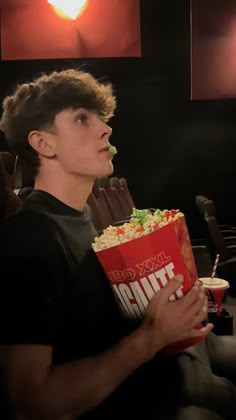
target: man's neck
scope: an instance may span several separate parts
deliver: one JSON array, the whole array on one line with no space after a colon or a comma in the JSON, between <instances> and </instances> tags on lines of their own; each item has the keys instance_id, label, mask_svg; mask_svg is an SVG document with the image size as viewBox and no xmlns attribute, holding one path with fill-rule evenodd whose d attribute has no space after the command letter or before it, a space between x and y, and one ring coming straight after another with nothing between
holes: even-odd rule
<instances>
[{"instance_id":1,"label":"man's neck","mask_svg":"<svg viewBox=\"0 0 236 420\"><path fill-rule=\"evenodd\" d=\"M76 177L65 177L57 179L53 179L53 177L40 175L41 176L36 177L35 184L34 188L40 190L44 191L50 194L65 204L77 210L82 211L92 190L94 180Z\"/></svg>"}]
</instances>

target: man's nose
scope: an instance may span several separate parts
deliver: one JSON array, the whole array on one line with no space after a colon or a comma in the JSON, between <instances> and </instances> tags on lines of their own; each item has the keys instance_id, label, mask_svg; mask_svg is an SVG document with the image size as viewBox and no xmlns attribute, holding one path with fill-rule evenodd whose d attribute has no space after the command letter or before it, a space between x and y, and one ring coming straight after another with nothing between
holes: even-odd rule
<instances>
[{"instance_id":1,"label":"man's nose","mask_svg":"<svg viewBox=\"0 0 236 420\"><path fill-rule=\"evenodd\" d=\"M101 131L101 138L107 137L108 139L112 133L112 129L109 125L104 122L102 122Z\"/></svg>"}]
</instances>

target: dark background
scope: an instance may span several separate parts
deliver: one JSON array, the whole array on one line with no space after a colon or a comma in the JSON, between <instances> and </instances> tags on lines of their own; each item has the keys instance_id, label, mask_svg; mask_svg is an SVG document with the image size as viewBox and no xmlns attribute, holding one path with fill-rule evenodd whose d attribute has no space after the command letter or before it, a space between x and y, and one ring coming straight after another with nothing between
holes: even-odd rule
<instances>
[{"instance_id":1,"label":"dark background","mask_svg":"<svg viewBox=\"0 0 236 420\"><path fill-rule=\"evenodd\" d=\"M198 237L199 229L195 198L196 194L204 194L215 200L220 220L236 224L236 206L235 191L236 169L236 99L191 101L191 47L190 24L190 0L177 1L141 0L142 58L77 59L69 60L47 60L0 62L1 73L0 96L1 101L15 84L29 79L41 72L81 65L97 77L106 76L114 85L118 100L118 108L116 116L112 121L113 133L112 141L117 147L119 152L115 160L115 175L127 177L129 187L137 207L179 208L185 212L191 236Z\"/></svg>"}]
</instances>

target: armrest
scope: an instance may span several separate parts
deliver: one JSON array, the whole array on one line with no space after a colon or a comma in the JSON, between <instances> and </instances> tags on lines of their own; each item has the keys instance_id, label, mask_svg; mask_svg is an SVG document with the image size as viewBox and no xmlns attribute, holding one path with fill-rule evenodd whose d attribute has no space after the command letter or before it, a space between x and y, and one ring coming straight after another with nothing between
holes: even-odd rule
<instances>
[{"instance_id":1,"label":"armrest","mask_svg":"<svg viewBox=\"0 0 236 420\"><path fill-rule=\"evenodd\" d=\"M229 229L236 230L236 226L229 225L227 224L223 224L219 223L220 230L221 229Z\"/></svg>"},{"instance_id":2,"label":"armrest","mask_svg":"<svg viewBox=\"0 0 236 420\"><path fill-rule=\"evenodd\" d=\"M205 244L201 244L197 245L193 245L190 247L194 250L204 250L202 249L207 250L207 248Z\"/></svg>"},{"instance_id":3,"label":"armrest","mask_svg":"<svg viewBox=\"0 0 236 420\"><path fill-rule=\"evenodd\" d=\"M219 276L220 277L228 281L230 285L230 287L228 293L233 296L235 296L236 290L236 256L233 256L233 257L226 260L222 262L220 262L217 268L217 272Z\"/></svg>"},{"instance_id":4,"label":"armrest","mask_svg":"<svg viewBox=\"0 0 236 420\"><path fill-rule=\"evenodd\" d=\"M227 248L231 249L233 252L234 248L236 251L236 243L232 243L234 244L227 244Z\"/></svg>"},{"instance_id":5,"label":"armrest","mask_svg":"<svg viewBox=\"0 0 236 420\"><path fill-rule=\"evenodd\" d=\"M228 248L231 252L233 257L236 256L236 244L232 245L227 245L227 250Z\"/></svg>"},{"instance_id":6,"label":"armrest","mask_svg":"<svg viewBox=\"0 0 236 420\"><path fill-rule=\"evenodd\" d=\"M236 268L236 256L234 257L233 255L233 257L228 259L225 261L219 263L218 266L219 269L229 266L231 266L235 265Z\"/></svg>"},{"instance_id":7,"label":"armrest","mask_svg":"<svg viewBox=\"0 0 236 420\"><path fill-rule=\"evenodd\" d=\"M233 236L224 238L224 241L227 247L231 245L236 245L236 237L231 237Z\"/></svg>"},{"instance_id":8,"label":"armrest","mask_svg":"<svg viewBox=\"0 0 236 420\"><path fill-rule=\"evenodd\" d=\"M227 231L227 229L234 230L236 231L236 227L234 226L233 226L226 224L219 224L220 229L222 230L226 229Z\"/></svg>"},{"instance_id":9,"label":"armrest","mask_svg":"<svg viewBox=\"0 0 236 420\"><path fill-rule=\"evenodd\" d=\"M235 236L236 234L236 230L230 229L224 229L222 230L221 228L221 233L222 233L224 237L231 236Z\"/></svg>"},{"instance_id":10,"label":"armrest","mask_svg":"<svg viewBox=\"0 0 236 420\"><path fill-rule=\"evenodd\" d=\"M236 241L231 239L229 241L225 241L225 245L227 249L228 248L232 246L232 248L235 244L236 246Z\"/></svg>"}]
</instances>

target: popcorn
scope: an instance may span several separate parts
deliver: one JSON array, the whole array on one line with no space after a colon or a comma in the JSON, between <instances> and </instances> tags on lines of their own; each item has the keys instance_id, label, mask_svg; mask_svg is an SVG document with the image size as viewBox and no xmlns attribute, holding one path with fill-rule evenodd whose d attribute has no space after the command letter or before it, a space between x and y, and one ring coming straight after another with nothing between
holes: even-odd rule
<instances>
[{"instance_id":1,"label":"popcorn","mask_svg":"<svg viewBox=\"0 0 236 420\"><path fill-rule=\"evenodd\" d=\"M126 242L140 237L144 235L148 234L164 226L169 223L174 221L183 216L183 214L178 210L160 210L158 209L152 213L150 210L143 210L133 209L130 221L120 226L108 226L99 237L96 237L94 242L92 245L95 252L97 252Z\"/></svg>"},{"instance_id":2,"label":"popcorn","mask_svg":"<svg viewBox=\"0 0 236 420\"><path fill-rule=\"evenodd\" d=\"M109 151L112 155L113 157L117 154L117 150L115 146L114 146L109 143Z\"/></svg>"}]
</instances>

